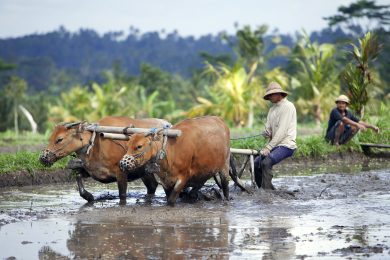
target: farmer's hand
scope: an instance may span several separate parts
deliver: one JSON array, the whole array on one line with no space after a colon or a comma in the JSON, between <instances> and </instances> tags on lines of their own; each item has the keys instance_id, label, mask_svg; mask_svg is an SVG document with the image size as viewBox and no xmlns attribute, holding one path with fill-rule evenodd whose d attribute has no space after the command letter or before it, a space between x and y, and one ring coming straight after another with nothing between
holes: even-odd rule
<instances>
[{"instance_id":1,"label":"farmer's hand","mask_svg":"<svg viewBox=\"0 0 390 260\"><path fill-rule=\"evenodd\" d=\"M380 131L379 127L375 126L373 126L373 130L378 134Z\"/></svg>"},{"instance_id":2,"label":"farmer's hand","mask_svg":"<svg viewBox=\"0 0 390 260\"><path fill-rule=\"evenodd\" d=\"M365 131L366 130L366 126L365 126L362 124L358 123L357 126L359 130Z\"/></svg>"},{"instance_id":3,"label":"farmer's hand","mask_svg":"<svg viewBox=\"0 0 390 260\"><path fill-rule=\"evenodd\" d=\"M260 150L260 154L264 156L268 156L270 154L270 150L266 148L264 148Z\"/></svg>"}]
</instances>

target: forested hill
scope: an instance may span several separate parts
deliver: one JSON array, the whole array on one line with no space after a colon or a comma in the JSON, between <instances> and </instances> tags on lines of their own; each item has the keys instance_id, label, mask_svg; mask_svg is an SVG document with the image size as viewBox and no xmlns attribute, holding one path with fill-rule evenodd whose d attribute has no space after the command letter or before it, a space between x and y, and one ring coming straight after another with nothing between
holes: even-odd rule
<instances>
[{"instance_id":1,"label":"forested hill","mask_svg":"<svg viewBox=\"0 0 390 260\"><path fill-rule=\"evenodd\" d=\"M214 56L223 55L234 57L232 48L217 35L206 35L200 38L188 37L182 37L175 32L167 34L162 37L158 32L150 32L141 34L136 30L132 31L128 36L124 37L123 33L113 32L105 34L101 36L92 30L81 30L73 34L62 27L56 31L44 34L34 34L16 38L0 39L0 58L6 63L16 65L16 69L11 72L16 73L27 81L30 89L45 90L53 86L62 89L75 84L84 84L90 81L102 82L102 71L111 69L116 66L129 76L138 74L141 64L146 63L166 71L186 77L190 76L194 70L202 67L203 61L199 53L207 53ZM325 31L311 35L323 42L329 39L338 38L342 32L336 32ZM281 36L282 44L292 47L294 43L290 35ZM273 66L284 61L275 59L268 65ZM272 36L268 36L265 40L270 46Z\"/></svg>"}]
</instances>

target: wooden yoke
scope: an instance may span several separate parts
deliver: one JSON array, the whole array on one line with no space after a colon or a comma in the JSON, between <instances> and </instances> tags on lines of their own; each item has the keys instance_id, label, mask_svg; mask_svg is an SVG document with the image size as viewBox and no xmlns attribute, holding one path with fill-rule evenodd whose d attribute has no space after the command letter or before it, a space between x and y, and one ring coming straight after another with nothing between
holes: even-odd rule
<instances>
[{"instance_id":1,"label":"wooden yoke","mask_svg":"<svg viewBox=\"0 0 390 260\"><path fill-rule=\"evenodd\" d=\"M130 138L127 136L136 133L148 133L154 130L153 129L147 128L138 128L126 127L104 126L99 126L91 124L87 126L86 125L85 130L99 133L101 137L105 138L121 140L127 140ZM167 129L160 128L155 129L156 133L161 130L162 130L163 134L169 137L177 137L181 135L181 131L176 129L172 129L166 128Z\"/></svg>"}]
</instances>

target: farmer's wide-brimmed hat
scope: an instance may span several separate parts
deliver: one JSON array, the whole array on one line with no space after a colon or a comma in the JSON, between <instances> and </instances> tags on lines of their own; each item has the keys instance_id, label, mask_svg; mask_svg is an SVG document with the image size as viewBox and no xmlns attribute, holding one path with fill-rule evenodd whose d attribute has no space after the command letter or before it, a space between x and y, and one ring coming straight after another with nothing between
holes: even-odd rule
<instances>
[{"instance_id":1,"label":"farmer's wide-brimmed hat","mask_svg":"<svg viewBox=\"0 0 390 260\"><path fill-rule=\"evenodd\" d=\"M348 104L350 104L350 102L349 98L345 95L341 95L336 99L335 103L340 102L344 102Z\"/></svg>"},{"instance_id":2,"label":"farmer's wide-brimmed hat","mask_svg":"<svg viewBox=\"0 0 390 260\"><path fill-rule=\"evenodd\" d=\"M263 98L266 100L270 99L269 98L269 95L277 93L280 93L287 97L288 93L289 92L284 91L279 84L275 82L271 82L268 86L266 90L266 92Z\"/></svg>"}]
</instances>

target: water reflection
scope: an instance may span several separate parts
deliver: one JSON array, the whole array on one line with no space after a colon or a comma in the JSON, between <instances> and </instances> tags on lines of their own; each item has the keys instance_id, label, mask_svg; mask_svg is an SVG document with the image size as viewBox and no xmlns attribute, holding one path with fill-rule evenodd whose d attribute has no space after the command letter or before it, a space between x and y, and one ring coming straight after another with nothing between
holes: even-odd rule
<instances>
[{"instance_id":1,"label":"water reflection","mask_svg":"<svg viewBox=\"0 0 390 260\"><path fill-rule=\"evenodd\" d=\"M231 253L233 257L241 258L242 257L248 258L249 257L253 257L257 259L291 259L295 254L295 244L289 231L289 225L288 220L282 225L273 219L267 219L266 221L259 223L253 223L259 227L230 227L229 230L230 237L229 242L231 246Z\"/></svg>"},{"instance_id":2,"label":"water reflection","mask_svg":"<svg viewBox=\"0 0 390 260\"><path fill-rule=\"evenodd\" d=\"M106 223L94 224L81 221L77 222L66 243L72 257L78 259L172 259L173 257L181 259L190 259L207 257L218 257L220 259L227 259L229 254L228 249L228 228L226 224L207 225L178 223L175 225L135 225L124 220L120 220L113 223Z\"/></svg>"}]
</instances>

